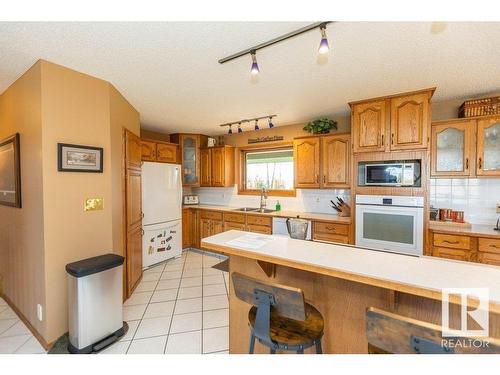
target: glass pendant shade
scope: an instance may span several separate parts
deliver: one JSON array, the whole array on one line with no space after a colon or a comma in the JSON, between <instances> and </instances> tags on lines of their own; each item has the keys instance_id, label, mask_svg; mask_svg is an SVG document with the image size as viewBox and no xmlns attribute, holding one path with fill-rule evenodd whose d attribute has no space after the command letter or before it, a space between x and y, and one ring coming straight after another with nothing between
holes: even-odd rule
<instances>
[{"instance_id":1,"label":"glass pendant shade","mask_svg":"<svg viewBox=\"0 0 500 375\"><path fill-rule=\"evenodd\" d=\"M242 133L244 131L241 129L241 125L238 125L238 133Z\"/></svg>"},{"instance_id":2,"label":"glass pendant shade","mask_svg":"<svg viewBox=\"0 0 500 375\"><path fill-rule=\"evenodd\" d=\"M326 30L325 28L321 28L321 33L322 39L321 39L318 51L321 54L325 54L329 52L329 47L328 40L326 34Z\"/></svg>"},{"instance_id":3,"label":"glass pendant shade","mask_svg":"<svg viewBox=\"0 0 500 375\"><path fill-rule=\"evenodd\" d=\"M260 129L258 125L258 121L256 119L255 124L254 130L255 128L255 130L259 130Z\"/></svg>"},{"instance_id":4,"label":"glass pendant shade","mask_svg":"<svg viewBox=\"0 0 500 375\"><path fill-rule=\"evenodd\" d=\"M252 58L251 73L253 75L257 75L259 73L259 69L258 64L256 59L256 55L254 51L253 53L251 53Z\"/></svg>"},{"instance_id":5,"label":"glass pendant shade","mask_svg":"<svg viewBox=\"0 0 500 375\"><path fill-rule=\"evenodd\" d=\"M272 124L272 119L270 116L268 126L269 128L273 128L274 126L273 122Z\"/></svg>"}]
</instances>

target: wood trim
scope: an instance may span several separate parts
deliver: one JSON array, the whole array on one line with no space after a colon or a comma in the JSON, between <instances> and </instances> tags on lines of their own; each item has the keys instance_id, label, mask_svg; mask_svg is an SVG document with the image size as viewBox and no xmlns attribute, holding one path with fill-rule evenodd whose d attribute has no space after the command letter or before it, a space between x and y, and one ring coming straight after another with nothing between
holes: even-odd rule
<instances>
[{"instance_id":1,"label":"wood trim","mask_svg":"<svg viewBox=\"0 0 500 375\"><path fill-rule=\"evenodd\" d=\"M436 87L429 87L431 88L422 89L414 91L406 92L384 96L381 96L367 99L352 101L348 102L349 106L352 107L352 105L370 101L376 101L390 99L398 97L405 96L420 94L428 92L430 92L429 100L432 97L436 89Z\"/></svg>"},{"instance_id":2,"label":"wood trim","mask_svg":"<svg viewBox=\"0 0 500 375\"><path fill-rule=\"evenodd\" d=\"M19 318L26 326L47 352L51 348L54 342L48 343L43 337L28 320L9 298L4 293L0 293L0 297L4 299L11 309L17 314Z\"/></svg>"},{"instance_id":3,"label":"wood trim","mask_svg":"<svg viewBox=\"0 0 500 375\"><path fill-rule=\"evenodd\" d=\"M238 195L253 195L260 196L261 191L256 189L246 189L246 171L245 164L246 154L250 152L282 150L287 150L291 149L293 153L293 142L283 142L281 146L277 146L276 144L265 146L259 146L248 148L246 147L242 148L238 148L239 160L239 168ZM296 191L295 187L291 190L268 190L267 192L268 196L296 197Z\"/></svg>"}]
</instances>

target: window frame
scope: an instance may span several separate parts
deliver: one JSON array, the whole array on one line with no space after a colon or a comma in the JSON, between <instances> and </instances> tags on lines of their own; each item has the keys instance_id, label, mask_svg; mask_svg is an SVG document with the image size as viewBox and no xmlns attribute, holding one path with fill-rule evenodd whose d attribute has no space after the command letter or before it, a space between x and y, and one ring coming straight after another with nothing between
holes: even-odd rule
<instances>
[{"instance_id":1,"label":"window frame","mask_svg":"<svg viewBox=\"0 0 500 375\"><path fill-rule=\"evenodd\" d=\"M240 148L239 158L240 170L240 175L238 187L238 194L243 195L260 195L262 190L256 189L246 189L246 154L250 153L271 151L288 150L293 150L293 143L286 143L286 144L263 146L265 145L253 146L255 147ZM295 182L294 183L293 189L287 190L268 190L266 195L271 196L295 197L296 193ZM293 163L295 166L295 160L293 157Z\"/></svg>"}]
</instances>

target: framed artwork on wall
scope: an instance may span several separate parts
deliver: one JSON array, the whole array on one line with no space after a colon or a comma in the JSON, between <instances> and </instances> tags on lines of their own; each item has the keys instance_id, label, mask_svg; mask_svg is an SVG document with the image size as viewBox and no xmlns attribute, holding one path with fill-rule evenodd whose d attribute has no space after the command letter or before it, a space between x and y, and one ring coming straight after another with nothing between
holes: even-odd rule
<instances>
[{"instance_id":1,"label":"framed artwork on wall","mask_svg":"<svg viewBox=\"0 0 500 375\"><path fill-rule=\"evenodd\" d=\"M20 163L20 137L18 133L0 141L0 205L10 206L14 207L21 208L21 186Z\"/></svg>"},{"instance_id":2,"label":"framed artwork on wall","mask_svg":"<svg viewBox=\"0 0 500 375\"><path fill-rule=\"evenodd\" d=\"M58 143L58 171L65 172L84 172L103 173L103 149L98 147Z\"/></svg>"}]
</instances>

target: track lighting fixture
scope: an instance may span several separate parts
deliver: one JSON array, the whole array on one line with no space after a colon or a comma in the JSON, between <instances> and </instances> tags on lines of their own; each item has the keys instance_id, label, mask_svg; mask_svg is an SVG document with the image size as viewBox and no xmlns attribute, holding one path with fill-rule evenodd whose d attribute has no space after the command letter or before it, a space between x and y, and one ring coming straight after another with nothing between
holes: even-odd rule
<instances>
[{"instance_id":1,"label":"track lighting fixture","mask_svg":"<svg viewBox=\"0 0 500 375\"><path fill-rule=\"evenodd\" d=\"M252 62L251 69L251 74L255 76L256 75L260 72L259 69L258 64L256 58L256 52L257 51L253 50L249 53L251 53Z\"/></svg>"},{"instance_id":2,"label":"track lighting fixture","mask_svg":"<svg viewBox=\"0 0 500 375\"><path fill-rule=\"evenodd\" d=\"M321 54L325 54L329 52L329 46L327 37L326 32L326 23L323 23L320 27L321 35L321 39L318 51Z\"/></svg>"},{"instance_id":3,"label":"track lighting fixture","mask_svg":"<svg viewBox=\"0 0 500 375\"><path fill-rule=\"evenodd\" d=\"M273 129L274 125L272 119L278 115L273 114L275 115L270 115L240 120L238 121L221 124L219 125L222 127L229 127L228 133L229 135L233 134L232 128L233 124L237 126L237 133L243 133L242 124L247 123L254 121L254 130L260 130L260 128L258 122L259 120L268 119L268 127Z\"/></svg>"}]
</instances>

